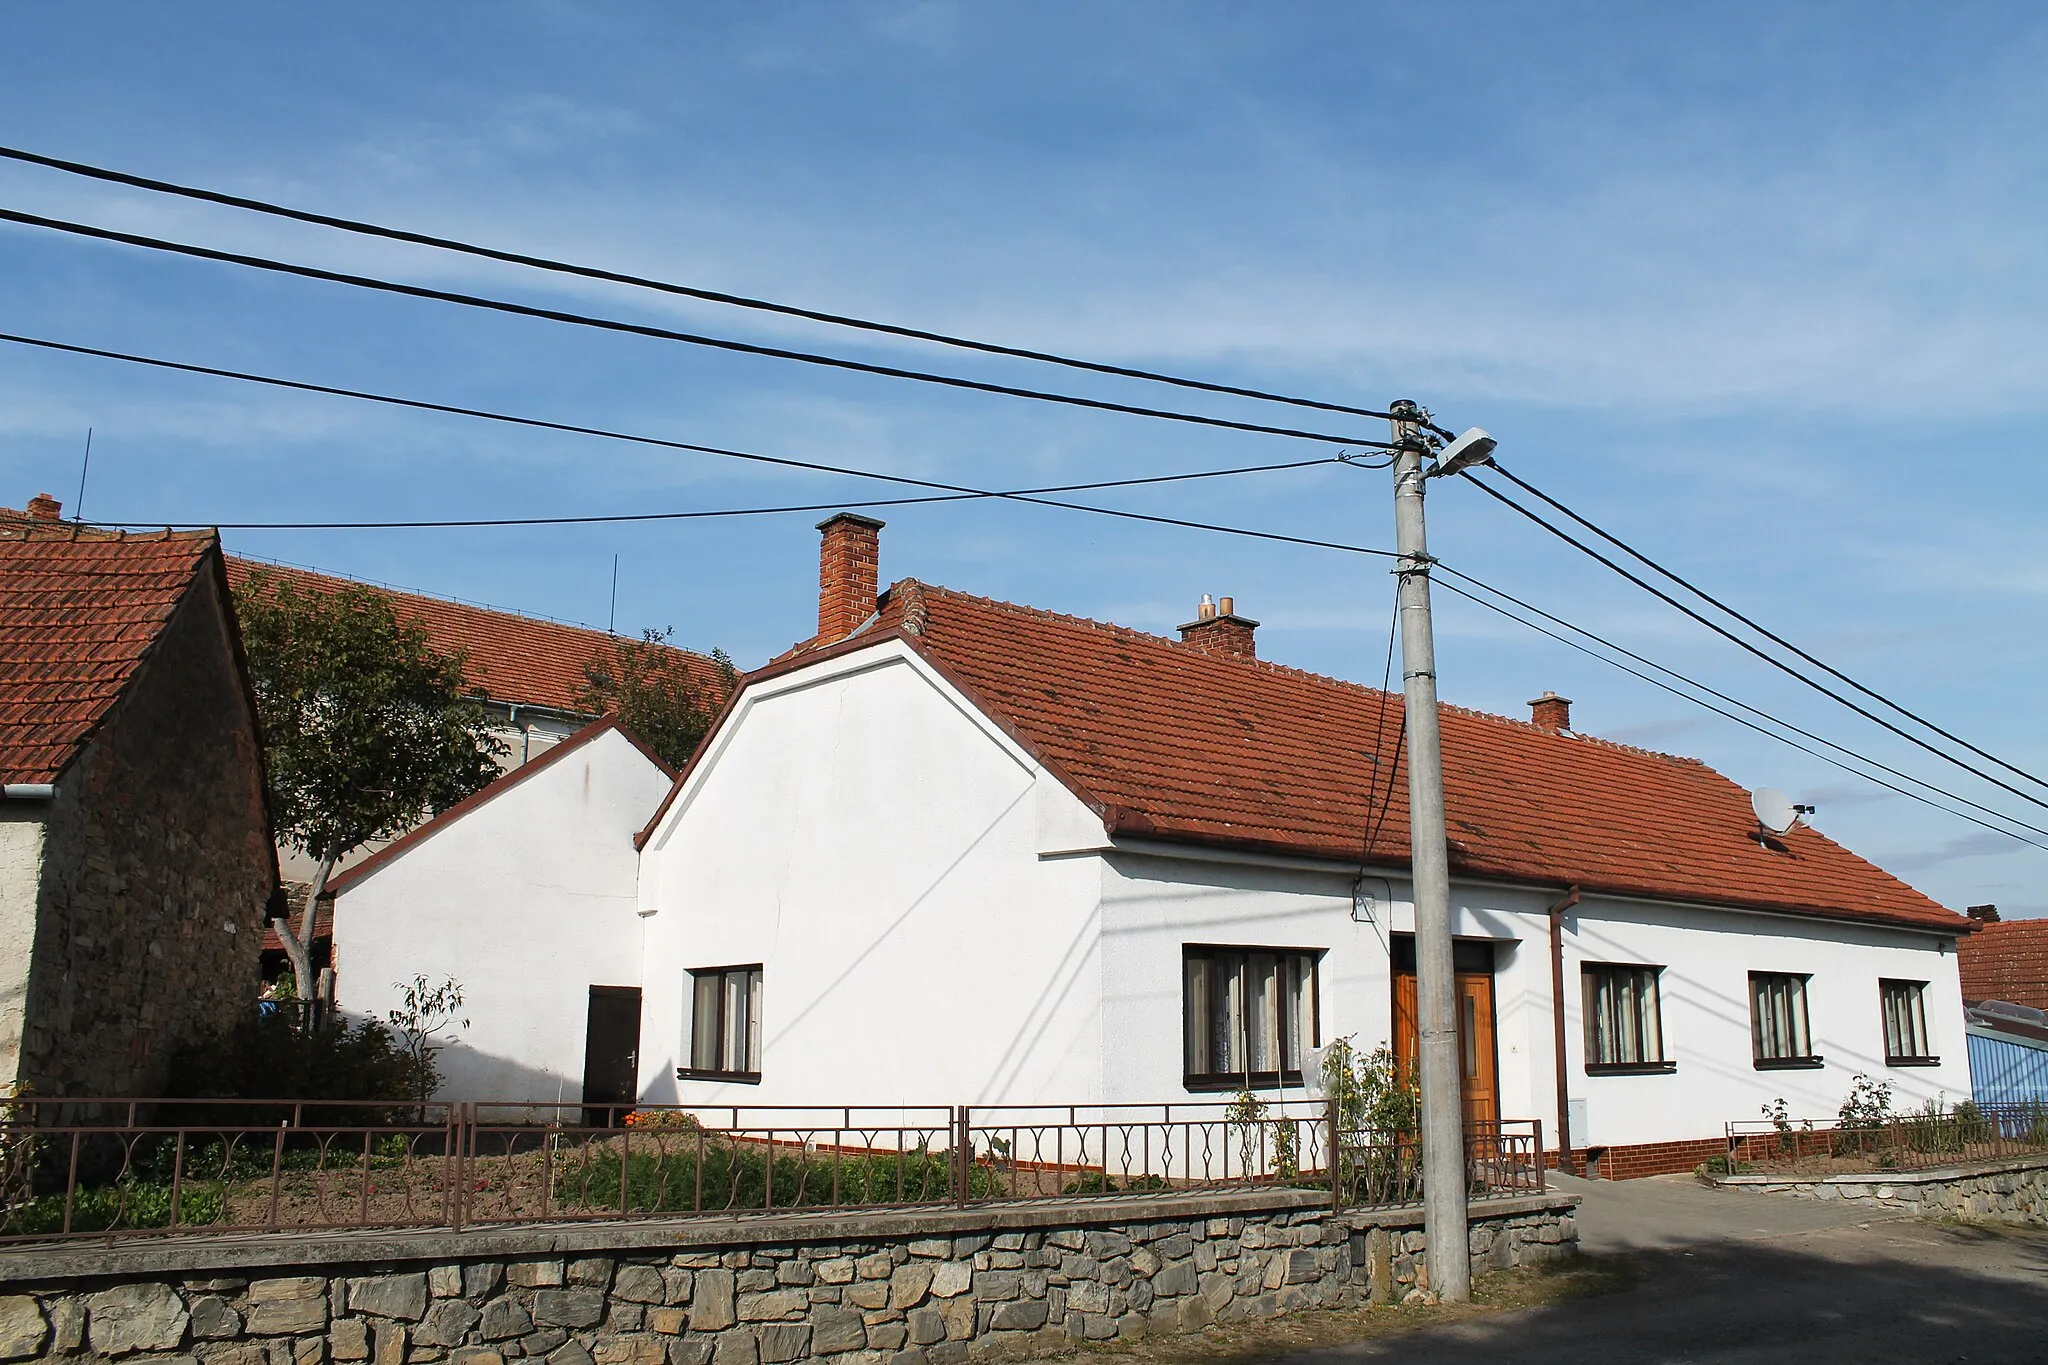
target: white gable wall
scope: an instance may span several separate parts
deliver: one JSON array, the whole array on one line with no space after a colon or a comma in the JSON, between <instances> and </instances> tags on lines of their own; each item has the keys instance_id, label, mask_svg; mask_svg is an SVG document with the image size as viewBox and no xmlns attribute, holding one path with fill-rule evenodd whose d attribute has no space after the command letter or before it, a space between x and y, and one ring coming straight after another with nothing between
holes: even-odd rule
<instances>
[{"instance_id":1,"label":"white gable wall","mask_svg":"<svg viewBox=\"0 0 2048 1365\"><path fill-rule=\"evenodd\" d=\"M1101 824L908 648L891 643L750 686L648 841L643 857L642 910L648 915L641 1085L647 1102L930 1104L1093 1100L1102 1088L1096 858L1084 845L1101 842ZM690 1054L690 969L763 965L763 1074L759 1085L675 1077ZM1040 858L1047 844L1080 851Z\"/></svg>"},{"instance_id":2,"label":"white gable wall","mask_svg":"<svg viewBox=\"0 0 2048 1365\"><path fill-rule=\"evenodd\" d=\"M616 729L604 731L436 829L335 897L337 999L348 1015L381 1019L400 1004L398 986L423 973L432 984L451 976L463 984L470 1027L445 1034L453 1043L440 1055L444 1096L573 1105L581 1096L589 985L639 985L642 924L634 909L638 859L632 841L670 787L669 776Z\"/></svg>"}]
</instances>

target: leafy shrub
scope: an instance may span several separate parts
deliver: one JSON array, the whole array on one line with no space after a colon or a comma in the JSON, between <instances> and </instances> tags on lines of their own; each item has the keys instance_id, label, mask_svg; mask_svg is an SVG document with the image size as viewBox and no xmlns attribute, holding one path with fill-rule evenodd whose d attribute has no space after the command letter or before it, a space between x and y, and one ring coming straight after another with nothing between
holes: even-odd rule
<instances>
[{"instance_id":1,"label":"leafy shrub","mask_svg":"<svg viewBox=\"0 0 2048 1365\"><path fill-rule=\"evenodd\" d=\"M386 1106L416 1100L422 1083L420 1063L386 1025L373 1021L330 1030L302 1031L281 1015L257 1014L180 1051L172 1061L166 1095L191 1102L213 1099L339 1100L364 1102L364 1109L323 1110L319 1122L334 1125L390 1123L401 1117ZM253 1127L276 1124L290 1118L290 1106L256 1109L236 1107L233 1120ZM220 1121L225 1110L187 1103L158 1121Z\"/></svg>"},{"instance_id":2,"label":"leafy shrub","mask_svg":"<svg viewBox=\"0 0 2048 1365\"><path fill-rule=\"evenodd\" d=\"M916 1149L902 1153L830 1153L710 1138L653 1152L637 1149L624 1156L623 1212L634 1213L801 1207L931 1201L948 1197L953 1188L953 1153ZM622 1144L614 1138L560 1145L551 1153L553 1197L560 1208L622 1209ZM969 1172L971 1199L999 1197L1007 1192L1000 1174L983 1162L975 1162Z\"/></svg>"}]
</instances>

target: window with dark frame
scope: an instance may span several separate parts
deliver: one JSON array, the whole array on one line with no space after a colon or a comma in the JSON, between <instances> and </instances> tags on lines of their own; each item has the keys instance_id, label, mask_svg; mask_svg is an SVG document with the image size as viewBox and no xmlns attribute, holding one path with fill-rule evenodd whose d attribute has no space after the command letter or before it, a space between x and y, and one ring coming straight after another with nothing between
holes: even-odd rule
<instances>
[{"instance_id":1,"label":"window with dark frame","mask_svg":"<svg viewBox=\"0 0 2048 1365\"><path fill-rule=\"evenodd\" d=\"M1582 966L1585 1032L1585 1070L1590 1074L1648 1074L1673 1072L1677 1066L1665 1056L1661 1029L1660 966L1588 963Z\"/></svg>"},{"instance_id":2,"label":"window with dark frame","mask_svg":"<svg viewBox=\"0 0 2048 1365\"><path fill-rule=\"evenodd\" d=\"M1823 1059L1812 1051L1805 986L1810 978L1803 974L1753 972L1749 974L1754 1066L1758 1069L1796 1069L1821 1067Z\"/></svg>"},{"instance_id":3,"label":"window with dark frame","mask_svg":"<svg viewBox=\"0 0 2048 1365\"><path fill-rule=\"evenodd\" d=\"M1184 1070L1186 1087L1192 1090L1227 1090L1303 1084L1303 1059L1306 1049L1320 1045L1316 971L1322 950L1281 948L1190 945L1184 947Z\"/></svg>"},{"instance_id":4,"label":"window with dark frame","mask_svg":"<svg viewBox=\"0 0 2048 1365\"><path fill-rule=\"evenodd\" d=\"M1939 1064L1939 1057L1932 1052L1925 1015L1924 1002L1925 981L1881 980L1879 984L1887 1066L1930 1066Z\"/></svg>"},{"instance_id":5,"label":"window with dark frame","mask_svg":"<svg viewBox=\"0 0 2048 1365\"><path fill-rule=\"evenodd\" d=\"M762 965L746 965L692 970L692 1025L687 1066L678 1068L678 1077L759 1082L761 1069L761 1029Z\"/></svg>"}]
</instances>

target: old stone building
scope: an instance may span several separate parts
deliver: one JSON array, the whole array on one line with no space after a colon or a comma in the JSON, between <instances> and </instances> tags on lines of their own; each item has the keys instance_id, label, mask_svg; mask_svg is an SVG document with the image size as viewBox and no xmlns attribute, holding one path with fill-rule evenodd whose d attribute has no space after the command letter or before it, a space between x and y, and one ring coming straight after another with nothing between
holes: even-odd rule
<instances>
[{"instance_id":1,"label":"old stone building","mask_svg":"<svg viewBox=\"0 0 2048 1365\"><path fill-rule=\"evenodd\" d=\"M160 1092L178 1046L253 1009L264 911L277 887L258 732L217 537L210 532L133 535L87 529L58 521L58 504L44 495L23 513L0 515L0 1038L0 1085L47 1095L152 1095Z\"/></svg>"}]
</instances>

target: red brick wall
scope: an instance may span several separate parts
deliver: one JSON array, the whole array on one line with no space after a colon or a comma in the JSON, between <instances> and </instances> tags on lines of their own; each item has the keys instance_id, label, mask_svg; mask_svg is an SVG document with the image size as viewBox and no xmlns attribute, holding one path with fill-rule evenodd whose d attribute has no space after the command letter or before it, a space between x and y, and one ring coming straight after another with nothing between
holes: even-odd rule
<instances>
[{"instance_id":1,"label":"red brick wall","mask_svg":"<svg viewBox=\"0 0 2048 1365\"><path fill-rule=\"evenodd\" d=\"M818 641L829 644L847 636L874 611L879 579L879 531L884 524L873 519L842 513L820 524L823 540L821 548Z\"/></svg>"}]
</instances>

